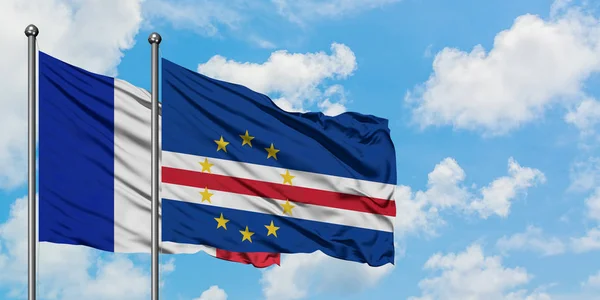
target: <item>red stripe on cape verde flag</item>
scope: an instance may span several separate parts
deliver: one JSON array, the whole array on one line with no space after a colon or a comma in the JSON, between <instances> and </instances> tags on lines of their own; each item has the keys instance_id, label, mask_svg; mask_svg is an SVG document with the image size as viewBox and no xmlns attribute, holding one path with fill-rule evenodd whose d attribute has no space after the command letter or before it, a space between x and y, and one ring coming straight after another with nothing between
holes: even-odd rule
<instances>
[{"instance_id":1,"label":"red stripe on cape verde flag","mask_svg":"<svg viewBox=\"0 0 600 300\"><path fill-rule=\"evenodd\" d=\"M166 167L162 167L162 182L166 183L200 188L209 187L209 189L274 199L284 200L288 199L297 203L302 203L376 214L388 216L396 216L396 210L395 202L385 199L381 199L322 190L261 181L193 171Z\"/></svg>"},{"instance_id":2,"label":"red stripe on cape verde flag","mask_svg":"<svg viewBox=\"0 0 600 300\"><path fill-rule=\"evenodd\" d=\"M395 185L357 179L289 169L290 170L258 164L240 162L231 160L180 153L162 150L162 166L172 168L227 176L273 183L284 183L283 176L288 170L293 177L291 180L293 186L334 192L345 194L364 196L372 198L383 199L394 202Z\"/></svg>"}]
</instances>

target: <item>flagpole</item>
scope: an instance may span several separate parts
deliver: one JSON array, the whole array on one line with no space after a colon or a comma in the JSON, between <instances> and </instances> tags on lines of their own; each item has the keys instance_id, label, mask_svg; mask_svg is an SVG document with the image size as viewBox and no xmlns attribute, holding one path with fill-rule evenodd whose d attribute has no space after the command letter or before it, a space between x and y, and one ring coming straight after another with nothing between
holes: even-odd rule
<instances>
[{"instance_id":1,"label":"flagpole","mask_svg":"<svg viewBox=\"0 0 600 300\"><path fill-rule=\"evenodd\" d=\"M151 126L152 134L151 139L152 157L151 166L152 170L151 177L152 186L151 195L152 200L151 209L151 232L152 236L151 241L152 245L151 250L151 274L151 300L159 300L159 226L158 222L159 218L159 176L159 136L158 119L159 115L158 108L158 81L159 45L162 39L158 33L151 33L148 40L151 45L151 95L152 99L151 110Z\"/></svg>"},{"instance_id":2,"label":"flagpole","mask_svg":"<svg viewBox=\"0 0 600 300\"><path fill-rule=\"evenodd\" d=\"M28 300L36 300L36 248L37 238L36 231L37 227L36 204L36 138L37 134L36 111L37 96L36 75L36 50L36 40L39 30L34 24L27 26L24 32L28 39Z\"/></svg>"}]
</instances>

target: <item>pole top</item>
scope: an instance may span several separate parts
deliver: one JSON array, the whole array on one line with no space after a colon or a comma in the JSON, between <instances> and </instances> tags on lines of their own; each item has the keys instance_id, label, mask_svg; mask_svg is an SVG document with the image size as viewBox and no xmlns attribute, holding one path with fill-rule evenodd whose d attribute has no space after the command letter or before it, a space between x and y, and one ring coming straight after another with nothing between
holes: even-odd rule
<instances>
[{"instance_id":1,"label":"pole top","mask_svg":"<svg viewBox=\"0 0 600 300\"><path fill-rule=\"evenodd\" d=\"M148 39L148 42L151 44L160 44L162 40L162 39L159 33L154 32L152 33L151 33Z\"/></svg>"},{"instance_id":2,"label":"pole top","mask_svg":"<svg viewBox=\"0 0 600 300\"><path fill-rule=\"evenodd\" d=\"M31 24L27 26L24 32L26 33L24 34L28 37L32 36L37 37L38 33L39 35L39 31L38 29L35 25Z\"/></svg>"}]
</instances>

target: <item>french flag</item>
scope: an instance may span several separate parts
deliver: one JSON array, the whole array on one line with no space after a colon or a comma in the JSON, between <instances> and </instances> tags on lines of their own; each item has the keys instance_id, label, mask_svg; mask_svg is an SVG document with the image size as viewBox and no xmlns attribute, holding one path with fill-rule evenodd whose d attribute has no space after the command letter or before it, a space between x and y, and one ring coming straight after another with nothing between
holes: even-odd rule
<instances>
[{"instance_id":1,"label":"french flag","mask_svg":"<svg viewBox=\"0 0 600 300\"><path fill-rule=\"evenodd\" d=\"M106 251L122 253L149 253L151 248L151 129L150 94L145 90L132 85L125 81L92 73L59 60L39 51L39 242L46 242L87 246ZM222 250L205 245L170 242L160 242L161 252L171 254L205 252L219 259L265 267L280 263L280 254L267 252L247 253Z\"/></svg>"}]
</instances>

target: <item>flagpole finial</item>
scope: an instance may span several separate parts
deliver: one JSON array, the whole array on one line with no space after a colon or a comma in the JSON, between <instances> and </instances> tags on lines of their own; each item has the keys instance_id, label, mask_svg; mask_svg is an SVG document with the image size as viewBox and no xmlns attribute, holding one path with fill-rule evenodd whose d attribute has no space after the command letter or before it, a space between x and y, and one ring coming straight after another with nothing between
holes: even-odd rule
<instances>
[{"instance_id":1,"label":"flagpole finial","mask_svg":"<svg viewBox=\"0 0 600 300\"><path fill-rule=\"evenodd\" d=\"M162 40L162 39L159 33L154 32L152 33L151 33L148 39L149 43L152 44L160 44Z\"/></svg>"},{"instance_id":2,"label":"flagpole finial","mask_svg":"<svg viewBox=\"0 0 600 300\"><path fill-rule=\"evenodd\" d=\"M38 29L35 25L31 24L27 26L24 32L27 37L32 36L37 37L38 33L39 35L39 31ZM160 36L159 37L160 39Z\"/></svg>"}]
</instances>

